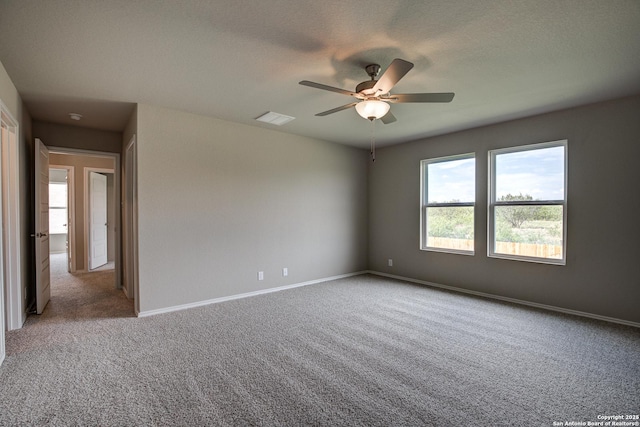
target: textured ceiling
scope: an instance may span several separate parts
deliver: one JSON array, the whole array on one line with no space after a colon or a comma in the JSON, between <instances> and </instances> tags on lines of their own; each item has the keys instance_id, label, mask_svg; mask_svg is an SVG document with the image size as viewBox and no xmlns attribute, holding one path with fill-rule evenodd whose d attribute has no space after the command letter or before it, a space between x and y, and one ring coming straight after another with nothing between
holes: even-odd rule
<instances>
[{"instance_id":1,"label":"textured ceiling","mask_svg":"<svg viewBox=\"0 0 640 427\"><path fill-rule=\"evenodd\" d=\"M122 130L134 103L146 103L361 147L367 147L371 125L350 109L320 118L313 114L351 102L349 97L298 85L299 80L309 80L350 90L368 78L362 67L370 62L381 64L383 71L396 56L416 64L394 89L396 93L455 91L456 97L451 104L394 104L392 110L398 121L388 125L376 125L377 144L386 145L587 103L640 93L640 0L532 0L352 1L268 0L264 1L92 0L1 0L0 5L0 59L23 98L34 119L111 130ZM269 110L297 117L282 127L258 123L254 119ZM84 114L79 124L68 119L69 111Z\"/></svg>"}]
</instances>

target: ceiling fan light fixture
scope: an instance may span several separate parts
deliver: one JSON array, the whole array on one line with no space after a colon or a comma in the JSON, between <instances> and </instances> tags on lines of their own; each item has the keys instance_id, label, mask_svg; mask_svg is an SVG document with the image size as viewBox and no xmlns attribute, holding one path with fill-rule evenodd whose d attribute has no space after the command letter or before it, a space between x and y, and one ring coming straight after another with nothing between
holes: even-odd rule
<instances>
[{"instance_id":1,"label":"ceiling fan light fixture","mask_svg":"<svg viewBox=\"0 0 640 427\"><path fill-rule=\"evenodd\" d=\"M383 101L377 100L365 100L356 104L355 108L358 114L362 117L369 120L380 119L389 112L390 106L389 104Z\"/></svg>"}]
</instances>

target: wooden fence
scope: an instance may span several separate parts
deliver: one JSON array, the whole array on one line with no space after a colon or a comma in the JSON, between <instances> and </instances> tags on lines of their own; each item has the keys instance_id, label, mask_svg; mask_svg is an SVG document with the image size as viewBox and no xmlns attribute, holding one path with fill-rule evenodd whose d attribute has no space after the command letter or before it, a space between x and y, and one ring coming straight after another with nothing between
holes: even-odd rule
<instances>
[{"instance_id":1,"label":"wooden fence","mask_svg":"<svg viewBox=\"0 0 640 427\"><path fill-rule=\"evenodd\" d=\"M543 244L520 243L512 242L496 242L496 253L544 258L562 259L562 246L557 245ZM448 249L474 251L474 240L434 237L428 237L427 241L427 245L431 247L448 248Z\"/></svg>"},{"instance_id":2,"label":"wooden fence","mask_svg":"<svg viewBox=\"0 0 640 427\"><path fill-rule=\"evenodd\" d=\"M431 247L440 248L445 248L450 249L472 251L474 250L474 241L472 240L451 238L433 237L429 236L427 239L427 246Z\"/></svg>"}]
</instances>

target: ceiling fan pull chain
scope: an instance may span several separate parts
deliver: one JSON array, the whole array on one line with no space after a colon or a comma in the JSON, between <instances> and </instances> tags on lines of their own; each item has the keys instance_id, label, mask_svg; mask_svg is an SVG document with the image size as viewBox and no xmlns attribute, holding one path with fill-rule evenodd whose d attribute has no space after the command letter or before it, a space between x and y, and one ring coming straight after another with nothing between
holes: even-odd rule
<instances>
[{"instance_id":1,"label":"ceiling fan pull chain","mask_svg":"<svg viewBox=\"0 0 640 427\"><path fill-rule=\"evenodd\" d=\"M375 119L371 119L371 145L370 152L372 160L374 163L376 158L375 153Z\"/></svg>"}]
</instances>

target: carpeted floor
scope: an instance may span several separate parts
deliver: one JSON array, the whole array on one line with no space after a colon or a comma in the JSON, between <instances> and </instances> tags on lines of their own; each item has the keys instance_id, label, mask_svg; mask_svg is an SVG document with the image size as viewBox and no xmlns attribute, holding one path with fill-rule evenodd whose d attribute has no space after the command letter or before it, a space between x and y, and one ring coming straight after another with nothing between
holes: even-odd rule
<instances>
[{"instance_id":1,"label":"carpeted floor","mask_svg":"<svg viewBox=\"0 0 640 427\"><path fill-rule=\"evenodd\" d=\"M69 341L71 339L76 340L93 329L87 325L94 325L94 320L134 317L133 302L127 299L121 290L115 289L114 269L70 275L66 269L66 254L50 254L51 283L51 298L42 315L29 316L22 329L7 334L7 357L30 348L45 348Z\"/></svg>"},{"instance_id":2,"label":"carpeted floor","mask_svg":"<svg viewBox=\"0 0 640 427\"><path fill-rule=\"evenodd\" d=\"M640 330L427 288L374 276L366 275L141 319L123 309L112 316L91 316L95 311L81 309L69 317L57 316L29 323L24 329L8 333L8 356L0 370L0 425L263 425L267 426L300 425L433 425L437 426L550 425L555 421L598 421L597 416L640 413Z\"/></svg>"}]
</instances>

